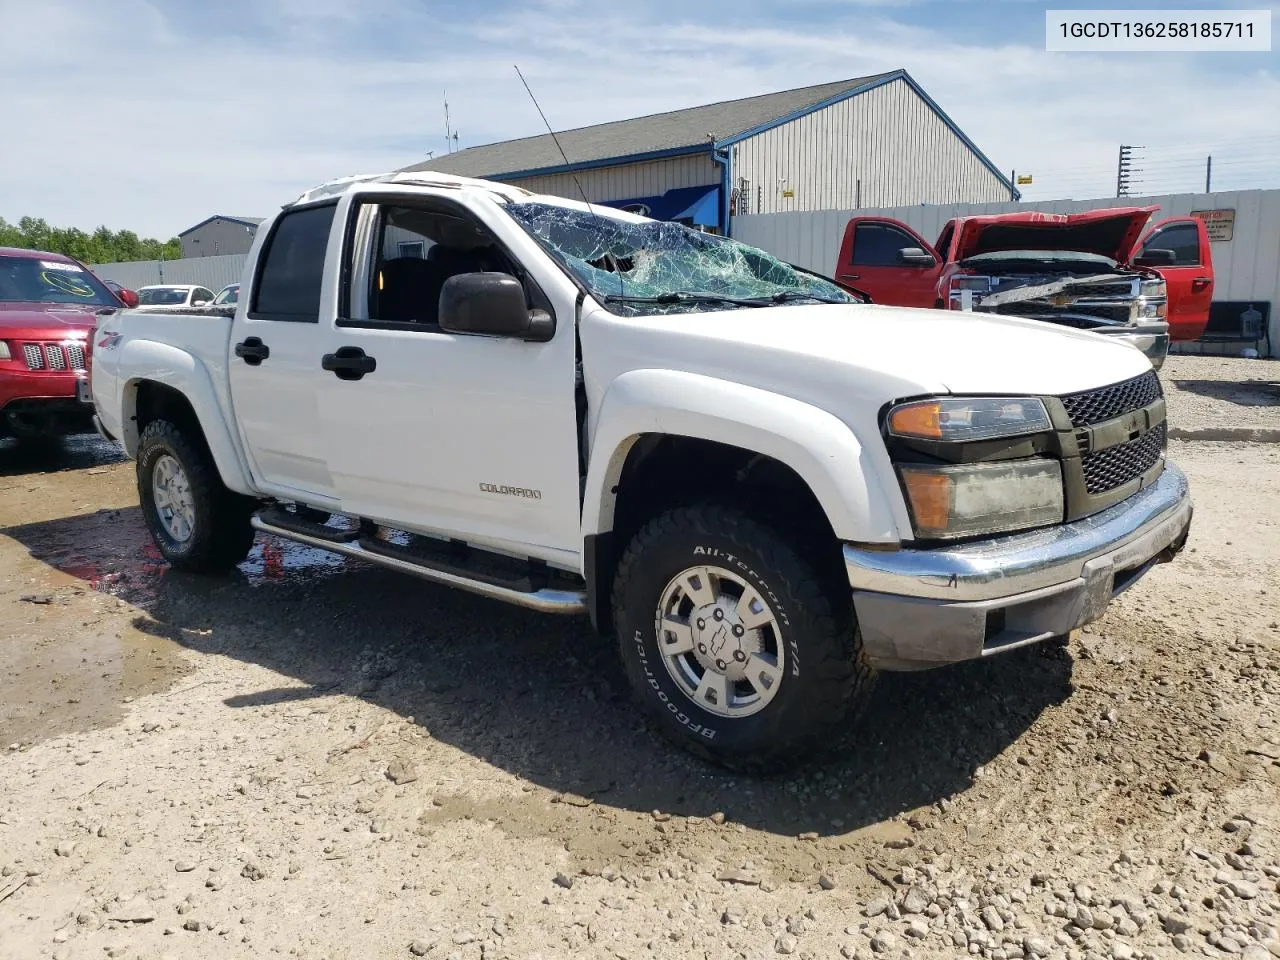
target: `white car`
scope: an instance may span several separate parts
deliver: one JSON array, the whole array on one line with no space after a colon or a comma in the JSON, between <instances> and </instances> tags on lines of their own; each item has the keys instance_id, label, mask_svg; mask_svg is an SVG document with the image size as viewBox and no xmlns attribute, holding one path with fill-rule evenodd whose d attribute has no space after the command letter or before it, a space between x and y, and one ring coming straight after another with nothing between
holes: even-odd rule
<instances>
[{"instance_id":1,"label":"white car","mask_svg":"<svg viewBox=\"0 0 1280 960\"><path fill-rule=\"evenodd\" d=\"M233 306L237 304L239 297L240 283L232 283L222 288L214 298L211 305L216 306Z\"/></svg>"},{"instance_id":2,"label":"white car","mask_svg":"<svg viewBox=\"0 0 1280 960\"><path fill-rule=\"evenodd\" d=\"M1193 511L1186 477L1166 460L1165 401L1149 360L1124 342L1023 318L870 305L837 285L730 239L500 184L420 172L338 180L305 193L259 229L250 254L250 310L202 318L128 312L102 318L91 374L100 431L136 459L141 511L162 554L177 568L224 571L245 558L259 530L539 611L589 615L601 635L614 638L637 697L665 733L695 753L748 772L781 768L831 738L869 694L874 671L916 669L978 658L1061 636L1101 615L1114 595L1184 547ZM400 254L407 233L426 253Z\"/></svg>"},{"instance_id":3,"label":"white car","mask_svg":"<svg viewBox=\"0 0 1280 960\"><path fill-rule=\"evenodd\" d=\"M213 292L207 288L198 285L176 284L166 285L146 285L137 290L139 304L138 308L150 312L158 310L198 307L209 304L214 298Z\"/></svg>"}]
</instances>

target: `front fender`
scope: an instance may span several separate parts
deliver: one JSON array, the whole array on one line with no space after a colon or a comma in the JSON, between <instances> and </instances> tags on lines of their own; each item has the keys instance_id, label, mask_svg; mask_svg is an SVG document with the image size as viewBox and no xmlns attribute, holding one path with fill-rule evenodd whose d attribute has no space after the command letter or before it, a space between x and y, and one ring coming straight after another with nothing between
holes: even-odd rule
<instances>
[{"instance_id":1,"label":"front fender","mask_svg":"<svg viewBox=\"0 0 1280 960\"><path fill-rule=\"evenodd\" d=\"M118 367L119 380L122 384L122 418L120 439L129 457L136 458L139 440L136 410L138 386L146 380L172 388L183 395L193 409L224 485L238 493L255 495L250 476L235 438L230 430L209 369L194 355L177 347L155 341L139 339L130 341L122 347Z\"/></svg>"},{"instance_id":2,"label":"front fender","mask_svg":"<svg viewBox=\"0 0 1280 960\"><path fill-rule=\"evenodd\" d=\"M899 542L892 502L885 494L865 449L849 427L834 415L799 400L752 387L702 375L663 370L635 370L618 377L605 392L594 427L583 508L583 530L587 536L612 530L616 488L628 453L637 439L646 434L681 436L722 443L771 457L793 469L815 495L838 539L862 543Z\"/></svg>"}]
</instances>

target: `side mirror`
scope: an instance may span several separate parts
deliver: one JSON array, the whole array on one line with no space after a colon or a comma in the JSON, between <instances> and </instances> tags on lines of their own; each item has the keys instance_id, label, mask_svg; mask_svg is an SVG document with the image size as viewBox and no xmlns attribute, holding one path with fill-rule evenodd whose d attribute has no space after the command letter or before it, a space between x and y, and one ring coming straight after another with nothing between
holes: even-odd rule
<instances>
[{"instance_id":1,"label":"side mirror","mask_svg":"<svg viewBox=\"0 0 1280 960\"><path fill-rule=\"evenodd\" d=\"M193 307L198 307L207 305L210 301L205 298L196 298L198 299L193 299L192 304Z\"/></svg>"},{"instance_id":2,"label":"side mirror","mask_svg":"<svg viewBox=\"0 0 1280 960\"><path fill-rule=\"evenodd\" d=\"M1146 249L1133 261L1134 265L1151 267L1172 266L1176 264L1176 251L1169 249Z\"/></svg>"},{"instance_id":3,"label":"side mirror","mask_svg":"<svg viewBox=\"0 0 1280 960\"><path fill-rule=\"evenodd\" d=\"M555 320L543 310L529 310L523 285L514 277L506 273L484 272L455 275L445 282L440 294L438 318L441 329L451 333L499 336L542 342L550 340L555 330Z\"/></svg>"},{"instance_id":4,"label":"side mirror","mask_svg":"<svg viewBox=\"0 0 1280 960\"><path fill-rule=\"evenodd\" d=\"M137 293L131 289L123 288L116 293L118 297L127 308L136 308L139 304L139 299Z\"/></svg>"},{"instance_id":5,"label":"side mirror","mask_svg":"<svg viewBox=\"0 0 1280 960\"><path fill-rule=\"evenodd\" d=\"M917 266L933 266L935 262L934 258L922 249L917 247L908 247L899 249L899 258L902 263L906 265Z\"/></svg>"}]
</instances>

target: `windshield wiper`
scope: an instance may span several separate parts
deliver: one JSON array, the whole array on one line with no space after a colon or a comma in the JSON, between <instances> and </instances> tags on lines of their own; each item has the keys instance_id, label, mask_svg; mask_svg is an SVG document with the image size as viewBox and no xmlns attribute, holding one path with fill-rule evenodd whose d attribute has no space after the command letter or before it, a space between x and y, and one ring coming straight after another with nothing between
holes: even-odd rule
<instances>
[{"instance_id":1,"label":"windshield wiper","mask_svg":"<svg viewBox=\"0 0 1280 960\"><path fill-rule=\"evenodd\" d=\"M823 303L836 304L848 302L801 291L784 291L766 298L758 298L762 300L766 299L770 302L778 304L789 302L795 300L811 300Z\"/></svg>"},{"instance_id":2,"label":"windshield wiper","mask_svg":"<svg viewBox=\"0 0 1280 960\"><path fill-rule=\"evenodd\" d=\"M708 293L695 293L679 291L674 291L653 296L607 295L603 298L605 302L644 303L667 305L686 303L723 303L751 307L760 307L768 305L769 300L758 298L739 298Z\"/></svg>"}]
</instances>

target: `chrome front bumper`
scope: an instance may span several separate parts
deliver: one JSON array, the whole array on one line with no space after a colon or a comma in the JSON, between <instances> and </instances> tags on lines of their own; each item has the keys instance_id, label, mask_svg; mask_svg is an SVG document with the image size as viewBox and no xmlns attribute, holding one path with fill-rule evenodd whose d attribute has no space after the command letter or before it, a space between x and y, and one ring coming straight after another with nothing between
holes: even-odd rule
<instances>
[{"instance_id":1,"label":"chrome front bumper","mask_svg":"<svg viewBox=\"0 0 1280 960\"><path fill-rule=\"evenodd\" d=\"M1089 518L1054 527L938 549L870 549L846 544L844 558L867 657L881 669L917 669L982 657L1064 634L1102 616L1112 597L1133 584L1154 564L1171 559L1185 544L1193 509L1187 479L1177 467L1169 463L1157 481L1145 490Z\"/></svg>"},{"instance_id":2,"label":"chrome front bumper","mask_svg":"<svg viewBox=\"0 0 1280 960\"><path fill-rule=\"evenodd\" d=\"M1154 369L1160 370L1167 357L1170 341L1167 322L1131 328L1124 327L1096 329L1092 331L1126 342L1142 352L1150 361Z\"/></svg>"}]
</instances>

